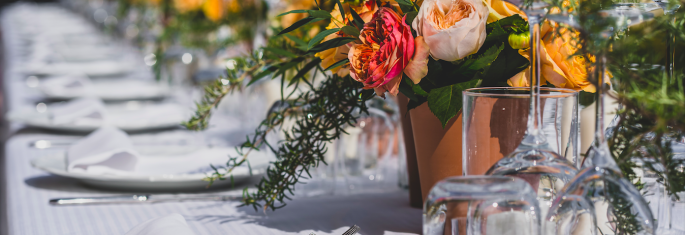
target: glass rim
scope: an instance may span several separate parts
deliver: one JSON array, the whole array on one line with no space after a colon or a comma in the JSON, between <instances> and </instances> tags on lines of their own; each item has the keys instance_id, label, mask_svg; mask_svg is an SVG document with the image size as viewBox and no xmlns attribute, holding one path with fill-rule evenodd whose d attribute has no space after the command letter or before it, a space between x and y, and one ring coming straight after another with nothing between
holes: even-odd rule
<instances>
[{"instance_id":1,"label":"glass rim","mask_svg":"<svg viewBox=\"0 0 685 235\"><path fill-rule=\"evenodd\" d=\"M530 98L530 93L514 94L498 93L494 93L482 92L485 91L489 91L516 90L530 90L530 87L480 87L478 88L470 88L463 91L463 95L467 96L480 97L499 97L522 98ZM539 97L550 98L562 98L576 96L578 95L579 91L567 88L562 88L540 87L540 91L550 91L556 93L541 93Z\"/></svg>"}]
</instances>

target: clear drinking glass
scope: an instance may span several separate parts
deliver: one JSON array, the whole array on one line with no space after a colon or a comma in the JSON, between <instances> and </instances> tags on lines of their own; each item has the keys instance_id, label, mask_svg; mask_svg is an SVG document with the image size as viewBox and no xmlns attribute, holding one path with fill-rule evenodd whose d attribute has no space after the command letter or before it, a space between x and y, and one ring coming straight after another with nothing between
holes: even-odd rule
<instances>
[{"instance_id":1,"label":"clear drinking glass","mask_svg":"<svg viewBox=\"0 0 685 235\"><path fill-rule=\"evenodd\" d=\"M633 184L624 178L617 164L612 156L605 138L604 120L604 94L609 87L605 82L608 78L606 66L606 53L610 47L610 39L616 31L629 26L630 22L636 24L648 19L649 15L635 8L617 5L601 11L585 18L598 21L592 22L578 22L573 15L567 15L549 16L548 19L569 25L578 29L583 33L586 24L596 28L598 22L607 24L606 29L601 33L586 34L591 43L603 47L594 53L597 59L595 63L588 61L588 71L593 71L589 79L598 87L596 94L597 106L594 142L588 151L582 165L583 169L560 191L545 219L545 231L552 234L654 234L657 227L651 211L645 200Z\"/></svg>"},{"instance_id":2,"label":"clear drinking glass","mask_svg":"<svg viewBox=\"0 0 685 235\"><path fill-rule=\"evenodd\" d=\"M312 196L323 195L345 195L398 190L400 181L400 156L402 147L399 140L401 133L399 132L400 126L396 104L389 100L379 99L372 99L367 105L369 106L368 113L362 113L355 124L345 126L346 135L342 135L339 139L327 145L328 150L324 158L326 164L321 164L317 167L310 169L312 177L297 185L298 195Z\"/></svg>"},{"instance_id":3,"label":"clear drinking glass","mask_svg":"<svg viewBox=\"0 0 685 235\"><path fill-rule=\"evenodd\" d=\"M526 118L529 112L530 94L530 88L506 87L502 88L476 88L463 91L463 123L462 154L464 175L482 175L494 164L505 156L513 152L522 140L526 130ZM540 98L542 115L542 129L553 151L560 153L571 162L575 162L580 150L578 112L578 93L574 90L559 88L541 88Z\"/></svg>"},{"instance_id":4,"label":"clear drinking glass","mask_svg":"<svg viewBox=\"0 0 685 235\"><path fill-rule=\"evenodd\" d=\"M423 208L423 235L441 235L445 234L460 235L476 235L497 234L520 235L535 235L540 234L540 211L535 193L528 183L518 178L498 176L465 176L461 177L449 177L437 183L430 191Z\"/></svg>"}]
</instances>

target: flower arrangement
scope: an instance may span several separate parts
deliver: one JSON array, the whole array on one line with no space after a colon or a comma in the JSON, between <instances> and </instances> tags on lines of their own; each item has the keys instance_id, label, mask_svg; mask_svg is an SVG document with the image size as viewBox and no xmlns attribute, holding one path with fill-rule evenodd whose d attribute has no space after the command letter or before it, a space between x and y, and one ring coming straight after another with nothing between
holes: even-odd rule
<instances>
[{"instance_id":1,"label":"flower arrangement","mask_svg":"<svg viewBox=\"0 0 685 235\"><path fill-rule=\"evenodd\" d=\"M235 58L235 66L227 70L227 75L206 88L205 98L199 103L196 113L185 125L189 129L205 129L212 110L226 94L266 78L281 79L283 91L288 89L300 92L282 92L282 98L252 135L238 148L239 156L232 156L225 166L219 166L208 181L225 180L235 167L245 164L250 151L266 148L278 157L253 193L244 192L242 203L256 207L276 209L284 206L296 183L310 176L309 169L325 162L326 144L345 134L344 125L355 123L359 114L367 111L366 102L374 96L386 97L402 94L409 98L409 109L426 104L443 125L455 116L462 107L462 90L479 86L518 86L528 84L525 73L530 64L527 58L528 26L525 15L513 5L500 0L479 1L475 0L417 0L335 0L326 2L316 1L306 9L293 9L280 15L282 26L275 26L266 46L246 56ZM563 30L552 24L546 24L544 34L545 54L543 76L547 85L592 90L576 44L570 41L575 32L571 30ZM277 130L284 132L286 139L270 143L265 136ZM286 119L295 119L295 125L287 130L280 129Z\"/></svg>"}]
</instances>

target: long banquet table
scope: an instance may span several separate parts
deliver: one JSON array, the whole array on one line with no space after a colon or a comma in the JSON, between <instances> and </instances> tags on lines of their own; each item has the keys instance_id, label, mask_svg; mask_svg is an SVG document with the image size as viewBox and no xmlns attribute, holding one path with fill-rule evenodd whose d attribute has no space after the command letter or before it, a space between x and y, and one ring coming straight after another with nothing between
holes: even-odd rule
<instances>
[{"instance_id":1,"label":"long banquet table","mask_svg":"<svg viewBox=\"0 0 685 235\"><path fill-rule=\"evenodd\" d=\"M38 157L62 153L64 148L37 149L29 146L32 141L43 139L60 139L73 140L81 137L77 135L57 133L28 128L16 123L7 123L1 127L6 130L7 139L3 146L0 164L0 180L4 179L0 197L0 226L0 233L13 235L80 234L123 234L136 225L148 220L178 212L187 220L189 227L198 235L213 234L341 234L354 223L362 228L360 234L400 234L421 232L421 210L409 207L408 192L401 190L373 194L306 197L297 197L284 208L274 211L256 212L250 207L237 207L239 202L173 202L167 203L69 206L50 206L48 200L54 198L123 195L132 193L101 190L88 187L72 179L51 175L30 166L30 160ZM51 11L65 11L60 6L47 4L42 5L21 3L6 8L0 17L3 46L2 82L4 98L2 103L5 110L34 106L39 97L35 90L26 86L25 77L19 70L22 60L21 42L17 41L17 21L20 14L39 14ZM243 187L256 183L256 178L231 190L204 192L214 194L238 194Z\"/></svg>"}]
</instances>

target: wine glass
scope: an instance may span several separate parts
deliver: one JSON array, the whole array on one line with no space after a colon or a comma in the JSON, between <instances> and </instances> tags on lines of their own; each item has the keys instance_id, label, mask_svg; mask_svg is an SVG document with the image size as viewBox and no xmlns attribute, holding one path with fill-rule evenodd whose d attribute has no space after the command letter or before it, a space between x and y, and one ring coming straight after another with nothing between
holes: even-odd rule
<instances>
[{"instance_id":1,"label":"wine glass","mask_svg":"<svg viewBox=\"0 0 685 235\"><path fill-rule=\"evenodd\" d=\"M623 176L612 156L604 135L604 94L608 87L605 81L608 77L606 66L607 54L611 37L618 31L653 17L653 15L632 6L618 4L596 13L588 14L585 22L580 22L572 15L562 14L549 16L548 19L574 27L582 31L587 28L583 26L591 24L595 27L604 24L606 29L599 33L593 33L581 32L596 45L601 45L595 54L597 59L594 63L588 63L588 71L593 71L591 78L597 86L596 98L597 103L595 138L582 163L582 169L559 193L551 208L545 220L546 230L553 234L605 234L609 233L618 234L654 234L657 227L650 209L639 191L627 180Z\"/></svg>"},{"instance_id":2,"label":"wine glass","mask_svg":"<svg viewBox=\"0 0 685 235\"><path fill-rule=\"evenodd\" d=\"M530 33L530 58L531 64L530 75L531 79L530 88L530 102L527 129L522 141L513 152L498 161L487 171L485 175L497 175L512 176L524 179L532 186L537 195L541 209L541 216L545 216L550 205L555 198L557 193L578 171L573 164L553 150L547 140L542 128L540 96L540 76L541 62L539 57L541 50L540 28L551 4L541 1L524 2L508 1L523 9L528 18Z\"/></svg>"}]
</instances>

